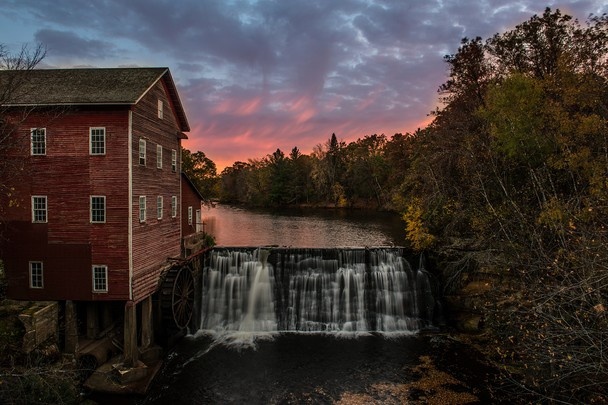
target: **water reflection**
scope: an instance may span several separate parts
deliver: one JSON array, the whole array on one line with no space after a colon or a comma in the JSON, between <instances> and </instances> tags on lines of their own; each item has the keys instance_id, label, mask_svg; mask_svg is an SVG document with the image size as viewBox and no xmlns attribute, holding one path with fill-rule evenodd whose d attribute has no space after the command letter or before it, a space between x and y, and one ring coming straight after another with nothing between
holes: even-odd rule
<instances>
[{"instance_id":1,"label":"water reflection","mask_svg":"<svg viewBox=\"0 0 608 405\"><path fill-rule=\"evenodd\" d=\"M252 210L223 205L218 205L203 212L203 219L206 231L214 236L218 245L229 246L252 246L271 245L303 247L385 246L403 245L404 224L397 214L365 211L323 209Z\"/></svg>"}]
</instances>

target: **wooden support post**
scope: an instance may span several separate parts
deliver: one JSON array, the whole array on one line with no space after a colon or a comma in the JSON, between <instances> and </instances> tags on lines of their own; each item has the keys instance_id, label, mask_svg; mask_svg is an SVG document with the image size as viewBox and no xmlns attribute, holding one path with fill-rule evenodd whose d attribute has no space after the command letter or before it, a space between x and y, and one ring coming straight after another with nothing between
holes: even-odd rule
<instances>
[{"instance_id":1,"label":"wooden support post","mask_svg":"<svg viewBox=\"0 0 608 405\"><path fill-rule=\"evenodd\" d=\"M87 331L86 335L87 339L95 339L99 332L99 315L97 310L97 306L95 302L88 302L86 307L87 327Z\"/></svg>"},{"instance_id":2,"label":"wooden support post","mask_svg":"<svg viewBox=\"0 0 608 405\"><path fill-rule=\"evenodd\" d=\"M108 302L106 302L102 304L102 327L104 330L111 326L112 325L114 320L113 320L111 308L112 303Z\"/></svg>"},{"instance_id":3,"label":"wooden support post","mask_svg":"<svg viewBox=\"0 0 608 405\"><path fill-rule=\"evenodd\" d=\"M65 352L71 354L76 354L78 350L78 335L77 318L75 305L72 300L65 301Z\"/></svg>"},{"instance_id":4,"label":"wooden support post","mask_svg":"<svg viewBox=\"0 0 608 405\"><path fill-rule=\"evenodd\" d=\"M127 367L135 367L138 363L137 331L137 326L136 305L133 301L129 301L125 304L124 319L124 365Z\"/></svg>"},{"instance_id":5,"label":"wooden support post","mask_svg":"<svg viewBox=\"0 0 608 405\"><path fill-rule=\"evenodd\" d=\"M141 344L142 348L149 348L154 343L153 338L153 326L152 295L142 301L141 306L141 329L142 333L141 340Z\"/></svg>"}]
</instances>

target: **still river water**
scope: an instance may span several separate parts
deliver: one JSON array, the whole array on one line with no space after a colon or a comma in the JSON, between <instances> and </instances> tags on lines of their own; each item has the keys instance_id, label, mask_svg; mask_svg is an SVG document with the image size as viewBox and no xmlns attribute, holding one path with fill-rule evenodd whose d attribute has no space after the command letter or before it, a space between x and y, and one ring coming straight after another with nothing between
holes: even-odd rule
<instances>
[{"instance_id":1,"label":"still river water","mask_svg":"<svg viewBox=\"0 0 608 405\"><path fill-rule=\"evenodd\" d=\"M252 210L218 205L203 212L203 220L206 232L213 234L219 246L254 246L273 245L297 247L350 247L403 245L405 225L398 215L391 213L382 213L374 211L319 209Z\"/></svg>"},{"instance_id":2,"label":"still river water","mask_svg":"<svg viewBox=\"0 0 608 405\"><path fill-rule=\"evenodd\" d=\"M169 354L147 397L136 402L142 404L199 404L203 403L260 404L340 403L345 404L371 403L477 403L487 401L483 368L469 350L444 334L436 332L395 334L365 333L354 334L286 333L257 337L253 345L242 346L223 343L206 334L195 331L180 342ZM205 231L214 235L219 246L258 246L327 247L387 246L402 244L404 224L397 215L378 212L326 210L254 211L225 206L217 206L203 212Z\"/></svg>"}]
</instances>

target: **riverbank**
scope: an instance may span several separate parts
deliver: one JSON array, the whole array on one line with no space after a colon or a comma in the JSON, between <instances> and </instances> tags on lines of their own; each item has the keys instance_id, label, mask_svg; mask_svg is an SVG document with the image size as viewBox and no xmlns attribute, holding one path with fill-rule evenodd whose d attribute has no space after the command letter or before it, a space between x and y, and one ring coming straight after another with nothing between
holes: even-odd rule
<instances>
[{"instance_id":1,"label":"riverbank","mask_svg":"<svg viewBox=\"0 0 608 405\"><path fill-rule=\"evenodd\" d=\"M473 343L475 336L445 333L425 333L395 340L378 335L364 337L358 342L330 337L324 337L325 344L319 344L319 336L290 337L282 341L269 342L255 351L238 351L213 347L216 368L226 363L228 368L211 370L219 380L236 372L247 387L247 394L286 403L321 402L343 404L354 404L374 402L391 403L450 403L455 404L501 402L491 387L496 372ZM84 370L79 370L72 359L61 355L55 342L50 341L28 355L21 352L23 331L16 316L24 309L23 304L5 300L0 303L1 344L4 349L0 371L0 403L103 403L110 400L124 404L144 404L163 403L158 395L166 385L181 384L171 379L187 370L211 346L211 342L198 342L190 337L179 343L166 359L167 364L152 383L148 396L127 396L83 395ZM292 373L294 369L306 374L325 376L325 380L305 377L306 384L299 387L281 374ZM198 381L195 391L218 390L217 382ZM266 377L262 380L245 381L252 369L262 370ZM343 380L347 381L340 389L329 386ZM268 396L268 389L277 391L279 396ZM370 356L377 357L366 364L363 360ZM357 377L341 377L341 373L353 374ZM377 359L385 359L381 364L374 364ZM268 357L260 363L260 354ZM315 363L322 371L314 369ZM353 363L357 357L362 361Z\"/></svg>"},{"instance_id":2,"label":"riverbank","mask_svg":"<svg viewBox=\"0 0 608 405\"><path fill-rule=\"evenodd\" d=\"M36 307L37 303L1 299L0 304L0 403L9 404L62 403L77 403L81 401L81 384L84 379L83 371L78 369L74 360L68 356L63 356L55 339L51 338L40 344L31 350L25 350L29 341L25 339L26 331L24 325L19 319L19 315L26 313Z\"/></svg>"}]
</instances>

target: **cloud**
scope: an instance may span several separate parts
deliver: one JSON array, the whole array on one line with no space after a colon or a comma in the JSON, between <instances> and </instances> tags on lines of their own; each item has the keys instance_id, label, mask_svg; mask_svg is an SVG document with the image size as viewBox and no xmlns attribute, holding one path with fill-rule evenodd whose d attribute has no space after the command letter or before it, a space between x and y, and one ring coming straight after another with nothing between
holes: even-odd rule
<instances>
[{"instance_id":1,"label":"cloud","mask_svg":"<svg viewBox=\"0 0 608 405\"><path fill-rule=\"evenodd\" d=\"M36 32L34 36L36 41L45 44L49 53L56 57L68 56L78 58L84 58L103 59L108 57L112 57L116 55L116 47L109 42L95 39L86 39L81 37L73 32L48 29L41 29Z\"/></svg>"},{"instance_id":2,"label":"cloud","mask_svg":"<svg viewBox=\"0 0 608 405\"><path fill-rule=\"evenodd\" d=\"M22 26L30 26L35 39L49 44L47 64L68 67L68 63L87 65L144 65L170 66L192 128L186 145L191 149L203 151L222 168L231 161L262 157L280 148L286 152L296 145L306 154L334 133L347 142L374 133L412 132L429 121L428 114L437 104L437 89L446 80L447 68L442 56L456 52L462 37L489 37L543 12L545 5L532 0L505 1L499 0L432 0L421 2L377 0L304 1L252 0L108 0L75 6L72 0L6 0L4 7L9 15L18 15ZM608 6L601 0L548 1L548 6L570 12L583 21L590 12L598 14L608 11Z\"/></svg>"}]
</instances>

